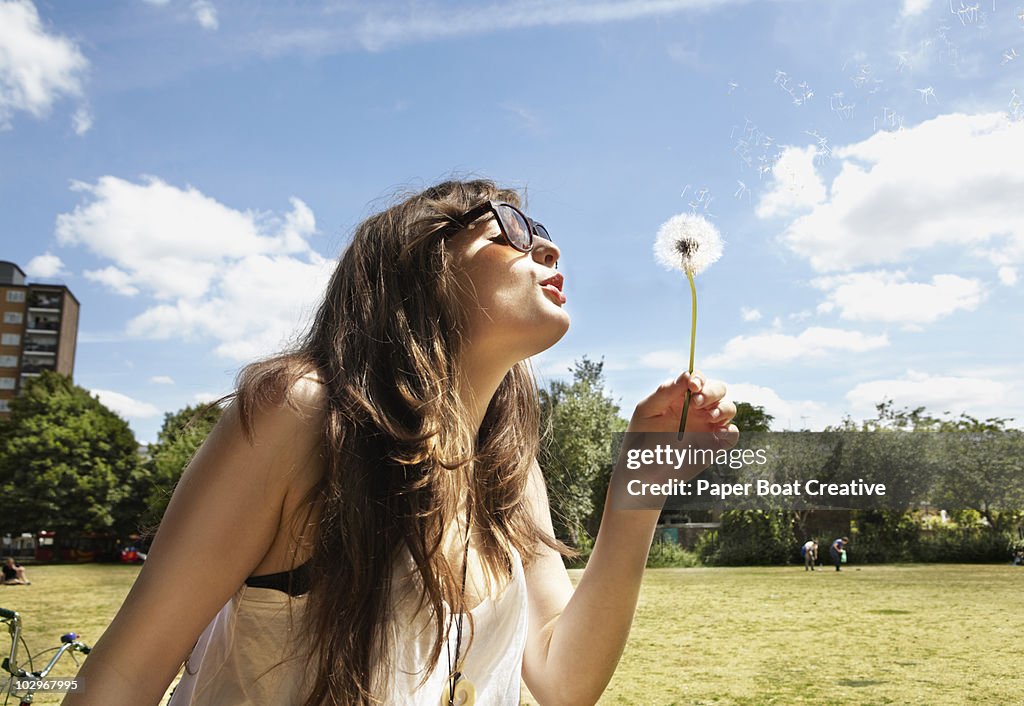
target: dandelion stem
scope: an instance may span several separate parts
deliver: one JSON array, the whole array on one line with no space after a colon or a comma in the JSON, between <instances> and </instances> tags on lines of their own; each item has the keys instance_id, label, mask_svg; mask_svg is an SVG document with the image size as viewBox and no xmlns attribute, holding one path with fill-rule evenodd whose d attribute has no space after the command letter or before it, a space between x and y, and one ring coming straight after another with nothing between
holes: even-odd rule
<instances>
[{"instance_id":1,"label":"dandelion stem","mask_svg":"<svg viewBox=\"0 0 1024 706\"><path fill-rule=\"evenodd\" d=\"M694 278L692 273L687 269L686 273L691 292L691 324L690 339L689 366L688 370L692 375L694 368L696 327L697 311L697 298ZM686 393L678 431L677 440L681 440L684 434L690 401L692 392L687 384Z\"/></svg>"}]
</instances>

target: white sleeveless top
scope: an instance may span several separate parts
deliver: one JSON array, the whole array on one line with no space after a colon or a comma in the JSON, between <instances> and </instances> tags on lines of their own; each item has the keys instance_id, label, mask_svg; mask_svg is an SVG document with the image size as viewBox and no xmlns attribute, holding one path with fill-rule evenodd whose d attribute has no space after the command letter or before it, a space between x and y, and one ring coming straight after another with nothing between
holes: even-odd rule
<instances>
[{"instance_id":1,"label":"white sleeveless top","mask_svg":"<svg viewBox=\"0 0 1024 706\"><path fill-rule=\"evenodd\" d=\"M289 600L297 627L306 596L291 597L279 590L243 585L220 611L202 633L168 706L198 706L287 705L300 703L313 676L301 647L309 644L289 623ZM476 687L476 704L518 706L520 702L521 671L528 626L528 605L524 570L519 552L512 546L513 566L511 581L463 616L463 675ZM438 706L448 678L447 652L443 647L437 665L427 666L434 634L425 607L417 615L415 591L419 578L407 549L403 549L394 571L389 632L391 659L380 662L373 691L387 706ZM457 617L452 622L448 643L454 659ZM425 671L430 671L424 686L417 688ZM445 621L451 609L445 604Z\"/></svg>"}]
</instances>

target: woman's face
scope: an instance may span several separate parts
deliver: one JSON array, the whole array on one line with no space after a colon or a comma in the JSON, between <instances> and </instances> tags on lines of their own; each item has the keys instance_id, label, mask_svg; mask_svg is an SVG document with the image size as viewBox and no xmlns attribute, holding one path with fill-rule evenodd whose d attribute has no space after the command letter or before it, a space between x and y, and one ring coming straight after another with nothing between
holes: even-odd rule
<instances>
[{"instance_id":1,"label":"woman's face","mask_svg":"<svg viewBox=\"0 0 1024 706\"><path fill-rule=\"evenodd\" d=\"M503 236L496 219L491 214L452 237L448 244L457 266L459 278L469 295L475 297L475 307L471 305L468 336L470 345L479 352L515 363L549 348L565 335L570 323L570 318L556 289L564 290L564 280L554 266L560 257L559 248L548 240L536 238L532 252L523 253L513 248Z\"/></svg>"}]
</instances>

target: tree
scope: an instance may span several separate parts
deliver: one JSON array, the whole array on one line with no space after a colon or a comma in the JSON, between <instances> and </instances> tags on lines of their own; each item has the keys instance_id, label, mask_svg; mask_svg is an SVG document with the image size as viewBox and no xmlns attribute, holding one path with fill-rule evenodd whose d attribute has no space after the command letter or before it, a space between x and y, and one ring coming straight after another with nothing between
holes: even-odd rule
<instances>
[{"instance_id":1,"label":"tree","mask_svg":"<svg viewBox=\"0 0 1024 706\"><path fill-rule=\"evenodd\" d=\"M150 478L142 520L148 532L153 532L161 520L174 489L191 458L220 418L223 409L215 405L198 405L186 407L174 413L166 413L164 421L156 442L149 447L150 458L147 462Z\"/></svg>"},{"instance_id":2,"label":"tree","mask_svg":"<svg viewBox=\"0 0 1024 706\"><path fill-rule=\"evenodd\" d=\"M109 532L126 533L133 530L137 516L133 515L133 491L145 480L145 471L140 468L137 442L126 421L107 408L87 390L74 384L68 377L48 371L26 382L22 395L12 401L10 417L0 427L0 489L4 502L4 512L0 516L1 530L13 533L46 529L69 532Z\"/></svg>"},{"instance_id":3,"label":"tree","mask_svg":"<svg viewBox=\"0 0 1024 706\"><path fill-rule=\"evenodd\" d=\"M602 509L612 466L611 450L612 434L626 430L627 422L618 416L619 407L604 391L603 361L593 362L585 356L572 367L573 382L553 381L547 390L540 390L543 431L540 463L550 490L552 511L557 533L576 546L589 541L587 530Z\"/></svg>"},{"instance_id":4,"label":"tree","mask_svg":"<svg viewBox=\"0 0 1024 706\"><path fill-rule=\"evenodd\" d=\"M733 420L740 431L744 433L753 432L769 432L771 423L774 419L773 415L767 413L762 406L755 406L745 402L736 402L737 413Z\"/></svg>"}]
</instances>

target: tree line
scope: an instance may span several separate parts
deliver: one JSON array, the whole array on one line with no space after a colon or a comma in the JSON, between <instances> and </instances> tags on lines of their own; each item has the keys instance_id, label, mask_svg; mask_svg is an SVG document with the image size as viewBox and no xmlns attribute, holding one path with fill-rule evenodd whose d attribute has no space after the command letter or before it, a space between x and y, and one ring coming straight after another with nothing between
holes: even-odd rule
<instances>
[{"instance_id":1,"label":"tree line","mask_svg":"<svg viewBox=\"0 0 1024 706\"><path fill-rule=\"evenodd\" d=\"M779 563L795 559L795 548L814 532L854 533L859 558L880 561L917 560L994 560L1021 538L1013 536L1024 522L1024 473L1021 467L1021 436L1003 418L977 419L965 414L953 419L938 419L921 408L901 411L888 401L878 405L876 417L858 423L848 419L827 431L842 438L836 469L851 459L863 466L886 466L899 487L902 505L867 507L842 516L843 527L814 526L815 510L784 503L733 508L716 514L675 511L688 517L720 521L719 530L705 534L695 551L700 560L709 564ZM193 405L166 415L156 442L142 450L128 424L90 393L59 374L46 372L28 381L21 395L12 402L10 418L0 421L0 534L48 529L68 533L114 533L121 537L155 530L184 468L222 414L216 405ZM542 418L540 464L546 478L556 534L586 555L597 537L612 469L613 437L628 427L619 405L606 391L602 362L583 357L572 365L570 379L551 381L540 393ZM778 460L790 476L827 475L819 448L828 435L773 434ZM739 402L736 422L749 444L771 429L773 418L761 407ZM905 432L944 432L945 443L924 450L903 440L923 437ZM940 526L921 509L924 502L957 510ZM939 456L957 454L955 474L933 472ZM728 475L728 470L711 468L708 472ZM693 564L692 555L678 560Z\"/></svg>"}]
</instances>

